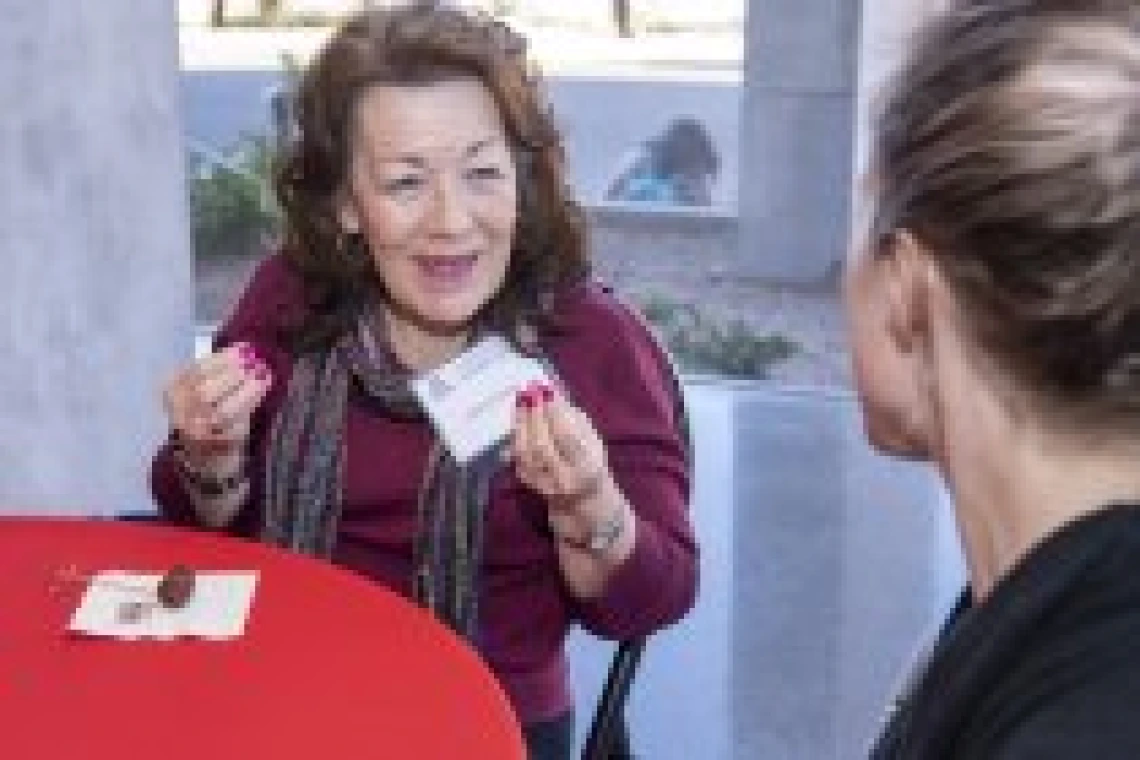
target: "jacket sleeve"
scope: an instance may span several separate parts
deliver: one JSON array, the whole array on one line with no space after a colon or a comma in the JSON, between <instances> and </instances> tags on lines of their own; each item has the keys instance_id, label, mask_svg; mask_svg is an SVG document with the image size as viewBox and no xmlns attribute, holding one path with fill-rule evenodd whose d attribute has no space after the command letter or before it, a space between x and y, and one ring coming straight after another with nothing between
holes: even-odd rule
<instances>
[{"instance_id":1,"label":"jacket sleeve","mask_svg":"<svg viewBox=\"0 0 1140 760\"><path fill-rule=\"evenodd\" d=\"M593 634L614 639L628 639L646 635L680 620L694 605L698 582L698 551L688 512L690 489L690 460L684 418L677 415L682 405L669 361L640 318L616 302L609 308L608 328L589 331L604 345L595 353L589 377L577 376L569 386L572 394L576 384L585 390L579 400L605 442L610 469L637 517L634 551L612 576L601 596L592 600L572 600L576 619Z\"/></svg>"},{"instance_id":2,"label":"jacket sleeve","mask_svg":"<svg viewBox=\"0 0 1140 760\"><path fill-rule=\"evenodd\" d=\"M258 266L230 316L219 329L213 340L214 350L239 342L250 343L272 370L273 387L254 415L246 460L250 486L246 500L228 531L238 535L252 536L256 533L260 520L256 505L260 505L263 491L263 463L261 457L273 412L280 405L287 382L290 363L282 338L282 330L303 302L299 280L289 272L281 256L270 256ZM199 525L193 502L179 473L169 438L159 448L152 461L150 472L151 492L160 513L165 519L176 524Z\"/></svg>"}]
</instances>

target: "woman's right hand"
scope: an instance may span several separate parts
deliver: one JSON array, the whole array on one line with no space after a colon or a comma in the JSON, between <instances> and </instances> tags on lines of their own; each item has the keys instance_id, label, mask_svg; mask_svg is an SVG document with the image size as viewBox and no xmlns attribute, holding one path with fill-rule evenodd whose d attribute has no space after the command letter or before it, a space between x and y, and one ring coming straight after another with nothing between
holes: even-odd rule
<instances>
[{"instance_id":1,"label":"woman's right hand","mask_svg":"<svg viewBox=\"0 0 1140 760\"><path fill-rule=\"evenodd\" d=\"M204 357L176 373L166 385L163 394L164 407L171 429L178 437L188 459L204 469L210 469L210 464L240 456L250 432L252 415L269 390L273 382L269 368L248 343L238 343Z\"/></svg>"}]
</instances>

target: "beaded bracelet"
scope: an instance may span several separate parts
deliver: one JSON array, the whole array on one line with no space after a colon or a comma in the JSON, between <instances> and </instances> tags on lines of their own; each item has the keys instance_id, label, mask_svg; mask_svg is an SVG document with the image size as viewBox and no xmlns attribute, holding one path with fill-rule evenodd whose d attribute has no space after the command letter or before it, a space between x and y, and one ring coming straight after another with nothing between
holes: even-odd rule
<instances>
[{"instance_id":1,"label":"beaded bracelet","mask_svg":"<svg viewBox=\"0 0 1140 760\"><path fill-rule=\"evenodd\" d=\"M226 475L219 475L195 468L188 460L185 445L178 435L174 434L171 439L172 450L182 478L186 485L202 496L210 498L216 498L227 495L237 490L247 479L244 469L239 467L237 471Z\"/></svg>"}]
</instances>

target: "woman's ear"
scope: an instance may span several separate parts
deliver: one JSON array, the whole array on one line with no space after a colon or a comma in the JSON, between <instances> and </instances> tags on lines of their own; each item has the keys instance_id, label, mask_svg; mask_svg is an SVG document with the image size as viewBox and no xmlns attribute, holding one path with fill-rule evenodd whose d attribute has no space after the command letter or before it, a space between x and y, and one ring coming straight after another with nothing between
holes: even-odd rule
<instances>
[{"instance_id":1,"label":"woman's ear","mask_svg":"<svg viewBox=\"0 0 1140 760\"><path fill-rule=\"evenodd\" d=\"M908 354L924 351L929 335L930 289L932 260L921 241L911 232L903 230L893 234L888 244L890 248L883 257L883 261L887 310L886 318L888 331L901 353Z\"/></svg>"},{"instance_id":2,"label":"woman's ear","mask_svg":"<svg viewBox=\"0 0 1140 760\"><path fill-rule=\"evenodd\" d=\"M871 276L878 281L877 296L882 300L876 305L864 301L863 307L878 313L879 336L864 340L856 364L866 430L871 443L882 452L910 459L929 459L937 434L933 392L929 326L931 259L916 236L904 231L893 234L885 244L890 247L877 253L867 263L875 270Z\"/></svg>"}]
</instances>

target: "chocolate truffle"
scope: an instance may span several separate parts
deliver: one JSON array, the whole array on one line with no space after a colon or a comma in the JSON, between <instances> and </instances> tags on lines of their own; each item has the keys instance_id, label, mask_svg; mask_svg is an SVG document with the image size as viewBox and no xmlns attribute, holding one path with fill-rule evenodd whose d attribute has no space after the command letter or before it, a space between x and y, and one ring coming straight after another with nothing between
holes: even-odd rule
<instances>
[{"instance_id":1,"label":"chocolate truffle","mask_svg":"<svg viewBox=\"0 0 1140 760\"><path fill-rule=\"evenodd\" d=\"M184 565L175 565L164 575L159 584L157 591L158 598L163 607L174 609L184 607L192 596L195 586L195 576L193 570Z\"/></svg>"}]
</instances>

